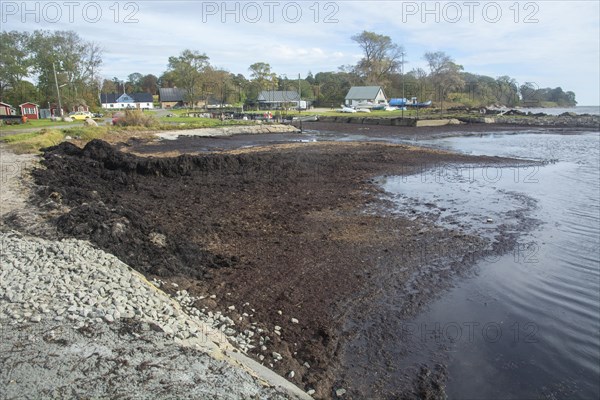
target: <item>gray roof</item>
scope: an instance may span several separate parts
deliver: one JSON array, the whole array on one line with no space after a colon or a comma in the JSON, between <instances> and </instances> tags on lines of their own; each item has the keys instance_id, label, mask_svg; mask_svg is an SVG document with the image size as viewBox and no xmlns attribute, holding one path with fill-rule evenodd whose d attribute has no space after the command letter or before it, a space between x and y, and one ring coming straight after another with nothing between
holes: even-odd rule
<instances>
[{"instance_id":1,"label":"gray roof","mask_svg":"<svg viewBox=\"0 0 600 400\"><path fill-rule=\"evenodd\" d=\"M186 93L184 89L176 88L159 88L159 102L178 102L183 101Z\"/></svg>"},{"instance_id":2,"label":"gray roof","mask_svg":"<svg viewBox=\"0 0 600 400\"><path fill-rule=\"evenodd\" d=\"M347 100L355 100L376 99L377 95L382 88L379 86L352 86L349 91L345 98Z\"/></svg>"},{"instance_id":3,"label":"gray roof","mask_svg":"<svg viewBox=\"0 0 600 400\"><path fill-rule=\"evenodd\" d=\"M280 102L282 103L287 102L295 102L300 100L300 97L297 91L261 91L257 97L257 101L262 102L269 102L273 103Z\"/></svg>"}]
</instances>

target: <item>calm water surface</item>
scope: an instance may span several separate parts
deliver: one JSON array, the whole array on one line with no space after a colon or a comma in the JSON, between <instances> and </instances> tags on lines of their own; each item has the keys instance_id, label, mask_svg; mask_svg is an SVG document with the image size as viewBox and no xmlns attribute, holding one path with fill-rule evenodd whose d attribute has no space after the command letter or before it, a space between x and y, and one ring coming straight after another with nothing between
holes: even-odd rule
<instances>
[{"instance_id":1,"label":"calm water surface","mask_svg":"<svg viewBox=\"0 0 600 400\"><path fill-rule=\"evenodd\" d=\"M462 219L464 230L479 231L493 242L495 229L501 224L510 229L516 222L514 210L526 210L526 217L537 221L530 230L520 234L516 248L505 255L483 260L477 266L477 276L462 281L410 322L412 335L417 336L429 346L444 348L449 358L447 395L456 399L535 399L539 398L600 399L600 135L596 132L578 135L492 134L481 137L460 137L419 143L477 155L492 155L552 161L544 166L494 169L468 168L460 170L438 166L417 176L388 179L383 186L396 200L400 211L408 205L432 203L437 206L430 210L442 225L453 215Z\"/></svg>"}]
</instances>

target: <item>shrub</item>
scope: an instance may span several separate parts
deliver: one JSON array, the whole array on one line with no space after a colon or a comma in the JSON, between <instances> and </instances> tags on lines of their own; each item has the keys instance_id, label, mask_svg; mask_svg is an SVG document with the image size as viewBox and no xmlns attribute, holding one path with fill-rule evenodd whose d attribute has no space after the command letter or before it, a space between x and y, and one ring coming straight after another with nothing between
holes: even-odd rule
<instances>
[{"instance_id":1,"label":"shrub","mask_svg":"<svg viewBox=\"0 0 600 400\"><path fill-rule=\"evenodd\" d=\"M158 124L158 122L154 116L148 114L144 114L141 110L126 110L124 116L115 120L115 124L119 126L139 126L150 127Z\"/></svg>"}]
</instances>

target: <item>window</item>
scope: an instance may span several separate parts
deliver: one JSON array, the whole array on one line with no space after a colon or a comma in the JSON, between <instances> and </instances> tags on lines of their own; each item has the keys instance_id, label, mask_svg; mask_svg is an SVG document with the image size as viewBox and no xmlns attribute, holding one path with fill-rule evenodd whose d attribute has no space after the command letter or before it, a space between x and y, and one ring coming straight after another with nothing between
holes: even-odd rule
<instances>
[{"instance_id":1,"label":"window","mask_svg":"<svg viewBox=\"0 0 600 400\"><path fill-rule=\"evenodd\" d=\"M113 108L115 106L112 104L110 104L110 108Z\"/></svg>"},{"instance_id":2,"label":"window","mask_svg":"<svg viewBox=\"0 0 600 400\"><path fill-rule=\"evenodd\" d=\"M35 108L31 107L24 107L23 109L23 113L26 114L30 115L32 114L36 114Z\"/></svg>"}]
</instances>

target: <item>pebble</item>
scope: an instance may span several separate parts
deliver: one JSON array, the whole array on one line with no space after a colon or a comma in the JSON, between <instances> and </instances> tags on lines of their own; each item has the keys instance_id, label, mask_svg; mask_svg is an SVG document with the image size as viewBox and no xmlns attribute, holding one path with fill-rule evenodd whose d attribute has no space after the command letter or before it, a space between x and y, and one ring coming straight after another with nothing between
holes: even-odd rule
<instances>
[{"instance_id":1,"label":"pebble","mask_svg":"<svg viewBox=\"0 0 600 400\"><path fill-rule=\"evenodd\" d=\"M87 326L91 323L114 323L120 319L136 317L157 324L167 336L184 339L202 334L199 324L203 323L224 333L232 343L237 343L240 351L245 352L260 345L263 352L267 351L266 343L271 338L260 336L251 330L237 332L235 321L218 311L200 310L193 306L198 299L217 299L217 294L192 297L186 290L180 290L171 298L163 292L149 289L145 280L114 256L92 247L89 243L74 239L51 241L29 237L25 239L15 232L0 232L0 241L2 248L0 255L0 294L0 318L16 321L42 322L42 314L45 319L59 321L72 320L76 328ZM164 281L154 279L149 283L158 288L165 286ZM279 353L273 353L273 357L277 362L283 358ZM275 326L276 334L280 335L281 327ZM226 308L232 312L236 307L232 305ZM173 300L179 303L181 308L174 306ZM242 313L242 317L251 318L247 313ZM264 330L252 326L259 333ZM244 307L249 307L250 303L244 303ZM265 356L261 354L260 359L264 360ZM177 289L177 284L170 284Z\"/></svg>"},{"instance_id":2,"label":"pebble","mask_svg":"<svg viewBox=\"0 0 600 400\"><path fill-rule=\"evenodd\" d=\"M294 318L291 318L291 322L295 324L298 324L299 323L298 319Z\"/></svg>"},{"instance_id":3,"label":"pebble","mask_svg":"<svg viewBox=\"0 0 600 400\"><path fill-rule=\"evenodd\" d=\"M344 395L346 392L346 390L342 388L343 389L337 389L336 392L336 396L340 397Z\"/></svg>"},{"instance_id":4,"label":"pebble","mask_svg":"<svg viewBox=\"0 0 600 400\"><path fill-rule=\"evenodd\" d=\"M315 390L313 389L311 389L306 392L309 396L312 396L315 392Z\"/></svg>"}]
</instances>

